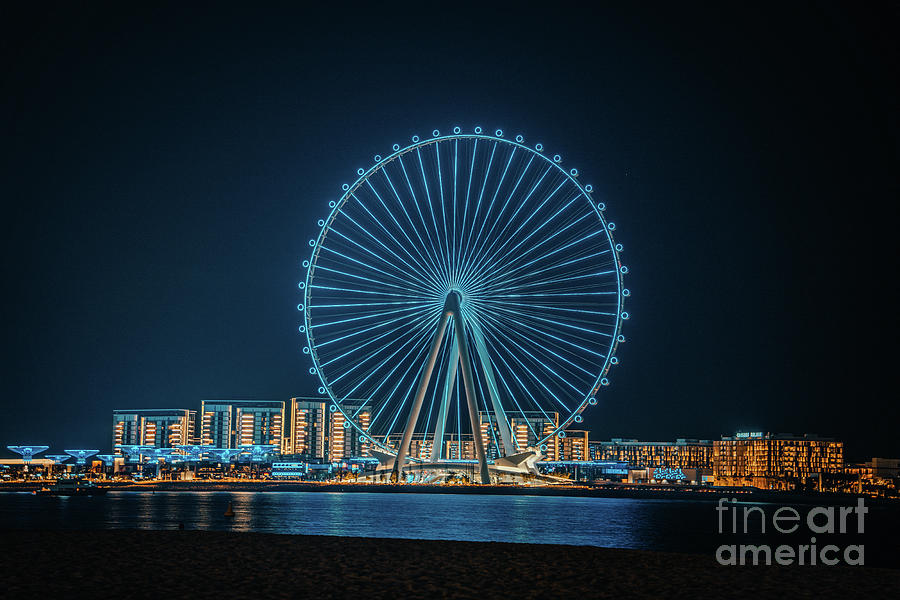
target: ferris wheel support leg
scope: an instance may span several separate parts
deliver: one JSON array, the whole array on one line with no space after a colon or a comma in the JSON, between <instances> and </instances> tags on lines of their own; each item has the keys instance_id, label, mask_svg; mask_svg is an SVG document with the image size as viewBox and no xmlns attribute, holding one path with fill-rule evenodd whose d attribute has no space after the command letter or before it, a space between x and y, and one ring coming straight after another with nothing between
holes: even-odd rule
<instances>
[{"instance_id":1,"label":"ferris wheel support leg","mask_svg":"<svg viewBox=\"0 0 900 600\"><path fill-rule=\"evenodd\" d=\"M439 322L428 358L420 380L416 395L411 408L407 424L404 431L390 478L392 483L399 481L408 452L414 430L432 374L450 316L450 311L445 311Z\"/></svg>"},{"instance_id":2,"label":"ferris wheel support leg","mask_svg":"<svg viewBox=\"0 0 900 600\"><path fill-rule=\"evenodd\" d=\"M460 364L462 371L462 378L465 389L476 454L480 467L480 478L482 484L490 484L490 475L483 444L474 385L473 371L466 341L464 322L459 306L458 297L456 303L451 308L454 320L454 329L460 355ZM454 297L455 293L449 296Z\"/></svg>"},{"instance_id":3,"label":"ferris wheel support leg","mask_svg":"<svg viewBox=\"0 0 900 600\"><path fill-rule=\"evenodd\" d=\"M471 324L476 351L478 352L480 359L494 413L494 417L501 437L501 456L507 456L515 454L518 450L516 443L511 434L510 424L499 398L499 392L482 331L479 325L474 319Z\"/></svg>"},{"instance_id":4,"label":"ferris wheel support leg","mask_svg":"<svg viewBox=\"0 0 900 600\"><path fill-rule=\"evenodd\" d=\"M453 390L459 362L459 355L458 344L454 335L452 343L445 380L444 393L436 422L432 445L431 461L434 462L442 459L444 436L447 416L450 400Z\"/></svg>"}]
</instances>

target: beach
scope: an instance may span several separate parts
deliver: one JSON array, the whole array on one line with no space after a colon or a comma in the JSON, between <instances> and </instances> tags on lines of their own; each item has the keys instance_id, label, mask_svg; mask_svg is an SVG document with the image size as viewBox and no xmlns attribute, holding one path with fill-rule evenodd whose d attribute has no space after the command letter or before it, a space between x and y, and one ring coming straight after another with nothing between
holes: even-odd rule
<instances>
[{"instance_id":1,"label":"beach","mask_svg":"<svg viewBox=\"0 0 900 600\"><path fill-rule=\"evenodd\" d=\"M101 530L97 531L30 531L8 530L0 532L3 566L0 598L70 597L75 593L91 598L303 598L313 596L319 598L543 598L568 596L596 598L647 597L765 597L838 598L879 595L900 585L900 570L863 567L722 567L712 556L574 546L290 535L196 531Z\"/></svg>"}]
</instances>

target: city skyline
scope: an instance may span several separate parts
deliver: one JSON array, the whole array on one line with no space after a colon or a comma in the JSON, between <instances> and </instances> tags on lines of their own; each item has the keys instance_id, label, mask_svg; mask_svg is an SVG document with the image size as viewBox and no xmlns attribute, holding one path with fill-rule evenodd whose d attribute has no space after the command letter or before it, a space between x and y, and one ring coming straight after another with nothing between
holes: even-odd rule
<instances>
[{"instance_id":1,"label":"city skyline","mask_svg":"<svg viewBox=\"0 0 900 600\"><path fill-rule=\"evenodd\" d=\"M459 25L473 43L462 50L450 39L431 39L419 56L408 56L402 44L415 19L379 22L359 40L374 51L372 66L334 49L315 54L310 48L339 46L317 18L263 19L247 32L240 13L185 7L185 20L205 21L207 31L170 30L166 10L150 8L137 21L132 14L89 8L43 15L37 36L13 41L21 57L8 72L16 87L7 102L14 229L4 240L6 281L16 282L3 300L12 322L5 344L0 438L11 444L49 440L64 447L93 446L111 409L126 404L148 408L193 405L195 398L233 396L279 397L315 395L317 382L306 373L296 311L297 289L314 224L354 172L396 143L452 126L502 128L565 153L565 162L586 172L609 204L626 248L632 300L627 344L606 395L581 424L601 438L667 439L677 435L708 438L737 430L813 431L843 439L854 457L896 455L888 398L879 388L891 354L880 326L857 326L860 296L876 323L890 310L887 219L876 218L898 187L889 136L884 133L895 91L858 64L857 50L884 60L873 24L849 9L813 13L791 8L775 23L760 15L732 14L725 8L667 8L651 16L604 8L575 23L560 15L522 31ZM390 66L400 53L410 59L411 80ZM770 32L770 44L745 44L759 29ZM516 77L496 79L511 61L519 65ZM240 53L223 40L247 35ZM801 29L809 42L800 48L791 41ZM169 31L167 45L156 44L158 31ZM848 47L834 40L834 29L851 41ZM836 240L848 240L845 251L835 251ZM488 7L484 18L504 18Z\"/></svg>"}]
</instances>

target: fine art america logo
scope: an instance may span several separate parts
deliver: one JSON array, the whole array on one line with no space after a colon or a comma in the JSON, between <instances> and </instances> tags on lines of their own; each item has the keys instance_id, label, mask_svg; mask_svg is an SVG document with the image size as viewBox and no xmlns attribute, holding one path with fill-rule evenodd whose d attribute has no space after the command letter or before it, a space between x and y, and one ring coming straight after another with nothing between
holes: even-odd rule
<instances>
[{"instance_id":1,"label":"fine art america logo","mask_svg":"<svg viewBox=\"0 0 900 600\"><path fill-rule=\"evenodd\" d=\"M796 509L790 506L766 507L746 505L739 507L736 499L720 498L716 510L718 514L718 532L725 535L758 534L768 535L793 534L797 535L809 532L809 543L795 545L785 544L722 544L716 551L717 562L722 565L772 564L785 565L823 565L832 566L842 563L848 565L864 565L864 544L853 544L841 546L833 544L817 544L816 535L864 533L864 521L868 508L864 506L864 498L858 498L857 506L812 506L804 516Z\"/></svg>"}]
</instances>

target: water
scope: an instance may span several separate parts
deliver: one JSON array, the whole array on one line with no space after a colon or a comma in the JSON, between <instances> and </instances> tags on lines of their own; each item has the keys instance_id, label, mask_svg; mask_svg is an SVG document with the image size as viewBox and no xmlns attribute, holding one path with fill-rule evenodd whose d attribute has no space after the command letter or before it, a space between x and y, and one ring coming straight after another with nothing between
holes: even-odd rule
<instances>
[{"instance_id":1,"label":"water","mask_svg":"<svg viewBox=\"0 0 900 600\"><path fill-rule=\"evenodd\" d=\"M114 528L175 529L182 522L186 529L265 532L269 533L562 544L713 554L720 544L742 543L795 544L809 543L807 529L799 536L773 535L770 524L768 535L719 535L716 502L695 500L582 498L574 497L379 493L271 492L133 492L111 491L104 497L51 497L20 493L0 493L0 529L105 529ZM897 559L898 509L871 507L865 534L836 536L839 545L868 543L866 564L894 564ZM227 519L223 512L231 501L236 516ZM763 506L770 516L778 506ZM796 507L803 516L811 507ZM829 543L820 535L820 544Z\"/></svg>"}]
</instances>

